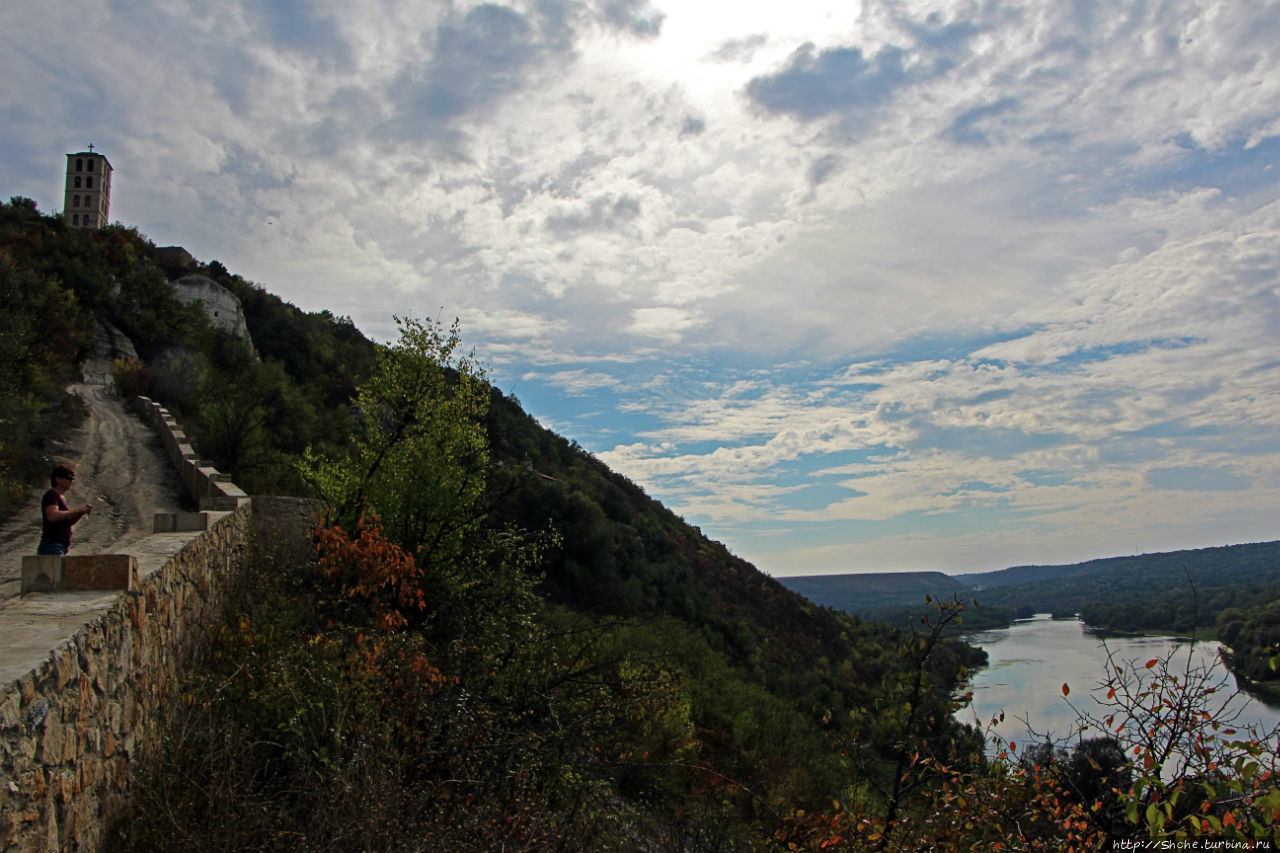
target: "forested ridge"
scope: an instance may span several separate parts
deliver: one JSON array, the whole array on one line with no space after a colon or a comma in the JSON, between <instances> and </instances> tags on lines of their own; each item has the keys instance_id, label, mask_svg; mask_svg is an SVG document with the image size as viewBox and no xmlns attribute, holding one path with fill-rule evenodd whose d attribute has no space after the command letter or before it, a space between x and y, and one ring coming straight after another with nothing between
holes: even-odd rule
<instances>
[{"instance_id":1,"label":"forested ridge","mask_svg":"<svg viewBox=\"0 0 1280 853\"><path fill-rule=\"evenodd\" d=\"M75 375L97 322L111 322L132 338L140 359L115 365L118 391L156 396L177 412L202 452L250 492L311 495L326 509L311 542L258 542L210 662L182 691L163 758L142 780L136 810L113 833L118 849L263 850L725 850L1104 849L1114 838L1275 837L1280 805L1265 737L1228 742L1204 728L1195 764L1172 782L1161 777L1158 745L1125 734L1034 750L984 740L950 715L964 704L964 676L981 658L946 634L973 611L937 601L925 618L905 630L813 605L703 535L575 444L540 427L513 399L492 386L458 326L401 317L397 341L374 345L346 318L303 312L210 260L199 271L239 296L255 348L211 327L200 311L175 301L151 242L131 228L73 229L21 198L0 210L0 367L0 401L12 415L3 436L0 479L13 496L36 481L46 427L75 415L60 389ZM1143 709L1119 705L1116 713L1135 719Z\"/></svg>"},{"instance_id":2,"label":"forested ridge","mask_svg":"<svg viewBox=\"0 0 1280 853\"><path fill-rule=\"evenodd\" d=\"M1266 542L1095 560L1073 566L1057 577L978 590L974 594L986 605L1015 608L1020 616L1049 612L1059 616L1079 615L1093 626L1118 630L1159 630L1174 633L1214 626L1219 606L1215 594L1229 587L1259 588L1280 583L1280 542Z\"/></svg>"}]
</instances>

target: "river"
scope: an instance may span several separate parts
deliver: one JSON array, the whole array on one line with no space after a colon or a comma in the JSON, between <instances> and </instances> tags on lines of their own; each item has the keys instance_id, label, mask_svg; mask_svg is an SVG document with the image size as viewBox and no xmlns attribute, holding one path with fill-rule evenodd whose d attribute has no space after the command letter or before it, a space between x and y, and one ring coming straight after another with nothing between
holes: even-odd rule
<instances>
[{"instance_id":1,"label":"river","mask_svg":"<svg viewBox=\"0 0 1280 853\"><path fill-rule=\"evenodd\" d=\"M1074 620L1053 620L1046 615L1014 623L1010 628L979 632L965 636L967 641L986 650L990 665L975 674L971 683L974 697L971 706L956 713L959 720L987 727L994 716L1004 710L1005 720L989 730L1010 741L1043 741L1046 734L1058 739L1072 739L1078 716L1070 705L1099 715L1107 690L1099 687L1105 679L1108 648L1114 661L1129 671L1146 673L1145 662L1172 654L1180 673L1186 665L1188 653L1193 654L1192 664L1207 667L1215 683L1221 681L1225 687L1217 694L1224 698L1235 691L1235 679L1218 658L1217 642L1188 642L1168 637L1111 637L1105 642L1086 631L1084 623ZM1255 722L1268 731L1280 724L1280 710L1242 693L1231 707L1241 710L1236 728ZM1069 685L1069 696L1063 696L1063 684Z\"/></svg>"}]
</instances>

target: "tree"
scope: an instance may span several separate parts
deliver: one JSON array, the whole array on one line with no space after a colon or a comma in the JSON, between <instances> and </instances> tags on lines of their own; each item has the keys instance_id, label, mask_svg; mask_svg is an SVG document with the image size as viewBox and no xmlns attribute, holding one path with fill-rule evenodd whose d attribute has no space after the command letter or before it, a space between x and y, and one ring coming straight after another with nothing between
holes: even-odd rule
<instances>
[{"instance_id":1,"label":"tree","mask_svg":"<svg viewBox=\"0 0 1280 853\"><path fill-rule=\"evenodd\" d=\"M410 625L428 627L441 642L465 638L457 653L478 660L508 642L513 629L525 624L536 606L531 571L550 539L512 527L489 524L486 491L489 461L484 420L490 389L472 355L459 355L460 339L457 322L447 329L434 322L399 317L400 340L379 350L372 375L359 387L352 410L356 425L344 458L331 459L308 449L300 468L328 510L330 525L355 533L376 516L382 536L412 559L415 582L430 591L429 606L406 615ZM338 578L340 585L356 583L353 578Z\"/></svg>"},{"instance_id":2,"label":"tree","mask_svg":"<svg viewBox=\"0 0 1280 853\"><path fill-rule=\"evenodd\" d=\"M478 532L484 513L483 499L488 466L487 442L482 423L490 396L484 374L471 354L459 354L460 338L457 322L447 329L433 321L397 317L400 334L398 342L380 349L372 376L359 388L352 411L357 427L346 458L333 460L308 451L301 469L332 513L334 523L350 530L369 509L377 513L388 538L410 553L426 572L456 563L466 550L467 539Z\"/></svg>"}]
</instances>

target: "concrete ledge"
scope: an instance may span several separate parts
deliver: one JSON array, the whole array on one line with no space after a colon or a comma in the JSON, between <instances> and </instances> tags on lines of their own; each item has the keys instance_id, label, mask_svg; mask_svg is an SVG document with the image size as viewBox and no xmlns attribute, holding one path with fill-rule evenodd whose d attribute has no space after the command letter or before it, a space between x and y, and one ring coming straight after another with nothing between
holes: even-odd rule
<instances>
[{"instance_id":1,"label":"concrete ledge","mask_svg":"<svg viewBox=\"0 0 1280 853\"><path fill-rule=\"evenodd\" d=\"M212 493L212 484L220 482L230 482L229 476L221 474L215 467L205 465L195 467L195 481L191 493L197 496L204 496Z\"/></svg>"},{"instance_id":2,"label":"concrete ledge","mask_svg":"<svg viewBox=\"0 0 1280 853\"><path fill-rule=\"evenodd\" d=\"M139 588L138 560L136 556L125 554L108 555L82 555L64 557L62 589L68 591L101 589L132 590Z\"/></svg>"},{"instance_id":3,"label":"concrete ledge","mask_svg":"<svg viewBox=\"0 0 1280 853\"><path fill-rule=\"evenodd\" d=\"M22 560L20 593L24 595L30 592L49 592L61 588L63 576L63 557L58 555L51 556L23 556Z\"/></svg>"},{"instance_id":4,"label":"concrete ledge","mask_svg":"<svg viewBox=\"0 0 1280 853\"><path fill-rule=\"evenodd\" d=\"M153 521L153 533L191 532L208 530L210 523L209 512L196 512L194 513L155 513Z\"/></svg>"},{"instance_id":5,"label":"concrete ledge","mask_svg":"<svg viewBox=\"0 0 1280 853\"><path fill-rule=\"evenodd\" d=\"M220 512L233 511L250 502L250 498L242 493L235 495L220 495L203 497L198 501L201 511L216 511Z\"/></svg>"},{"instance_id":6,"label":"concrete ledge","mask_svg":"<svg viewBox=\"0 0 1280 853\"><path fill-rule=\"evenodd\" d=\"M130 590L139 588L138 557L128 554L111 555L23 556L21 593L96 590Z\"/></svg>"}]
</instances>

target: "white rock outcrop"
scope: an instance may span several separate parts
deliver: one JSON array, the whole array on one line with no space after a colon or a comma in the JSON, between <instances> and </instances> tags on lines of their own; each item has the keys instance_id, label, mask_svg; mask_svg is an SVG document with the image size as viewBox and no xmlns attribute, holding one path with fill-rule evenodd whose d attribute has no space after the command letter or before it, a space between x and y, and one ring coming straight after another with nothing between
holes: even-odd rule
<instances>
[{"instance_id":1,"label":"white rock outcrop","mask_svg":"<svg viewBox=\"0 0 1280 853\"><path fill-rule=\"evenodd\" d=\"M172 282L177 300L186 303L199 302L208 317L215 327L245 341L252 348L252 342L241 303L234 294L210 278L197 274L188 274Z\"/></svg>"}]
</instances>

